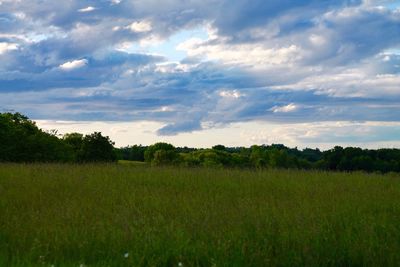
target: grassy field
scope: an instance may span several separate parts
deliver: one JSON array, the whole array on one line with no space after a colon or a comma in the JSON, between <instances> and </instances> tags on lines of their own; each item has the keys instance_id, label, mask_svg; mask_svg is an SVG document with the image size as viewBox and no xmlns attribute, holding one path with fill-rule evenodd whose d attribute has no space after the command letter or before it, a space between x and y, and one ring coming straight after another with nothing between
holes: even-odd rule
<instances>
[{"instance_id":1,"label":"grassy field","mask_svg":"<svg viewBox=\"0 0 400 267\"><path fill-rule=\"evenodd\" d=\"M400 177L395 175L370 175L359 173L350 174L296 171L258 171L157 168L135 165L26 165L0 164L0 266L222 266L400 266Z\"/></svg>"}]
</instances>

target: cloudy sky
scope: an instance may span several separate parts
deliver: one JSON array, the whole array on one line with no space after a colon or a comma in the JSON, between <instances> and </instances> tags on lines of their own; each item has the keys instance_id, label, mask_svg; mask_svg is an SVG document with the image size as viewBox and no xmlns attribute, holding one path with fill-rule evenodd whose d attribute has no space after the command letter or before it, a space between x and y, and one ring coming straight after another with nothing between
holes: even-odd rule
<instances>
[{"instance_id":1,"label":"cloudy sky","mask_svg":"<svg viewBox=\"0 0 400 267\"><path fill-rule=\"evenodd\" d=\"M0 0L0 112L14 110L27 115L45 129L58 129L62 133L76 131L84 133L100 131L108 135L120 146L131 144L149 144L159 141L167 141L176 145L204 147L219 144L234 146L269 143L283 143L289 146L328 148L336 144L369 147L400 147L400 1L358 0L145 0Z\"/></svg>"}]
</instances>

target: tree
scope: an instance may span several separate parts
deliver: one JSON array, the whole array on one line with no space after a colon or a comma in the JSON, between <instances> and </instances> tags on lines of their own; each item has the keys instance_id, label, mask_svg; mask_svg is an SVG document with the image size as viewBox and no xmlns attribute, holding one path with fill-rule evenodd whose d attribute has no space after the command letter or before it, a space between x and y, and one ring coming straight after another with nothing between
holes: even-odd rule
<instances>
[{"instance_id":1,"label":"tree","mask_svg":"<svg viewBox=\"0 0 400 267\"><path fill-rule=\"evenodd\" d=\"M213 150L224 151L226 151L226 147L223 145L216 145L212 147Z\"/></svg>"},{"instance_id":2,"label":"tree","mask_svg":"<svg viewBox=\"0 0 400 267\"><path fill-rule=\"evenodd\" d=\"M145 161L156 165L171 163L172 163L177 159L178 155L174 146L170 144L161 142L150 146L147 148L144 155Z\"/></svg>"},{"instance_id":3,"label":"tree","mask_svg":"<svg viewBox=\"0 0 400 267\"><path fill-rule=\"evenodd\" d=\"M45 132L38 128L34 122L30 120L25 116L19 113L0 113L0 161L19 162L44 162L67 161L72 160L73 153L65 143L56 136L54 131L53 134Z\"/></svg>"},{"instance_id":4,"label":"tree","mask_svg":"<svg viewBox=\"0 0 400 267\"><path fill-rule=\"evenodd\" d=\"M112 142L108 136L104 136L99 132L94 132L93 134L87 135L83 138L81 148L78 154L79 161L84 162L109 162L116 161L116 155L114 149L114 142Z\"/></svg>"},{"instance_id":5,"label":"tree","mask_svg":"<svg viewBox=\"0 0 400 267\"><path fill-rule=\"evenodd\" d=\"M170 164L175 163L175 160L177 160L178 156L176 152L173 150L165 150L161 149L156 151L155 151L153 159L151 163L154 165L158 165L158 166L162 165L166 165Z\"/></svg>"},{"instance_id":6,"label":"tree","mask_svg":"<svg viewBox=\"0 0 400 267\"><path fill-rule=\"evenodd\" d=\"M250 148L251 152L249 158L250 161L254 167L259 168L263 168L267 167L269 160L268 154L266 152L264 148L256 145L255 145Z\"/></svg>"},{"instance_id":7,"label":"tree","mask_svg":"<svg viewBox=\"0 0 400 267\"><path fill-rule=\"evenodd\" d=\"M63 137L64 142L71 148L74 153L74 161L76 161L78 160L78 156L82 148L83 140L83 135L79 133L68 133L70 134L65 134Z\"/></svg>"},{"instance_id":8,"label":"tree","mask_svg":"<svg viewBox=\"0 0 400 267\"><path fill-rule=\"evenodd\" d=\"M269 151L269 165L274 168L287 168L291 167L292 163L288 154L286 150L279 150L275 148L273 148L273 149Z\"/></svg>"},{"instance_id":9,"label":"tree","mask_svg":"<svg viewBox=\"0 0 400 267\"><path fill-rule=\"evenodd\" d=\"M119 154L119 159L123 160L138 161L144 161L144 155L146 148L145 146L139 145L133 145L135 146L130 146L116 149L118 154Z\"/></svg>"},{"instance_id":10,"label":"tree","mask_svg":"<svg viewBox=\"0 0 400 267\"><path fill-rule=\"evenodd\" d=\"M334 148L325 152L324 153L324 160L326 163L327 168L331 170L337 170L340 163L342 159L344 153L344 149L343 148L339 146L335 146Z\"/></svg>"}]
</instances>

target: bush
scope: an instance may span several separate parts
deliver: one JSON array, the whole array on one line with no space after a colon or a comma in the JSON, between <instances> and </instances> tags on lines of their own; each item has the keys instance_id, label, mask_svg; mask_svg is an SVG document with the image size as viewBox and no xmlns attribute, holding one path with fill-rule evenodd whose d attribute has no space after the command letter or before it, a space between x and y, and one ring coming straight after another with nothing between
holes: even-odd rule
<instances>
[{"instance_id":1,"label":"bush","mask_svg":"<svg viewBox=\"0 0 400 267\"><path fill-rule=\"evenodd\" d=\"M145 161L152 164L153 165L163 165L168 164L175 163L178 158L178 154L174 146L170 144L166 143L156 143L156 144L149 146L146 150L144 154Z\"/></svg>"}]
</instances>

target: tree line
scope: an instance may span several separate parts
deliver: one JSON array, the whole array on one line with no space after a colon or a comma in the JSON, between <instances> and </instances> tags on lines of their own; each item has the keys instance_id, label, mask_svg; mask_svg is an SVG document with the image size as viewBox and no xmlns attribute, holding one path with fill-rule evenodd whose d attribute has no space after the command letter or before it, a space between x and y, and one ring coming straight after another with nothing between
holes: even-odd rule
<instances>
[{"instance_id":1,"label":"tree line","mask_svg":"<svg viewBox=\"0 0 400 267\"><path fill-rule=\"evenodd\" d=\"M98 132L93 133L85 136L81 134L77 133L66 134L60 139L55 130L47 132L38 128L36 124L25 116L19 113L0 113L0 162L96 162L107 162L117 160L113 142L107 137Z\"/></svg>"},{"instance_id":2,"label":"tree line","mask_svg":"<svg viewBox=\"0 0 400 267\"><path fill-rule=\"evenodd\" d=\"M270 168L293 169L307 169L341 171L355 171L378 172L386 173L389 172L400 172L400 149L381 149L375 150L363 149L355 147L344 147L337 146L332 149L325 151L307 148L302 150L295 148L290 148L280 144L264 145L254 145L249 148L243 147L226 147L222 145L215 146L210 149L180 148L176 148L170 144L164 143L158 143L147 147L145 146L131 146L117 149L117 157L123 160L142 161L154 165L168 165L218 167L257 168L263 169Z\"/></svg>"},{"instance_id":3,"label":"tree line","mask_svg":"<svg viewBox=\"0 0 400 267\"><path fill-rule=\"evenodd\" d=\"M159 143L149 146L135 145L122 148L116 148L110 138L97 132L87 135L83 135L79 133L72 133L58 136L56 131L44 131L38 128L35 123L20 113L0 113L0 162L75 162L79 163L92 162L114 162L118 160L141 161L155 166L164 165L172 165L194 167L262 168L309 169L344 171L391 172L400 172L400 149L382 149L374 150L351 147L345 148L338 146L326 151L308 148L301 150L278 144L244 147L226 147L220 144L208 149L199 149L184 147L178 147L165 143Z\"/></svg>"}]
</instances>

